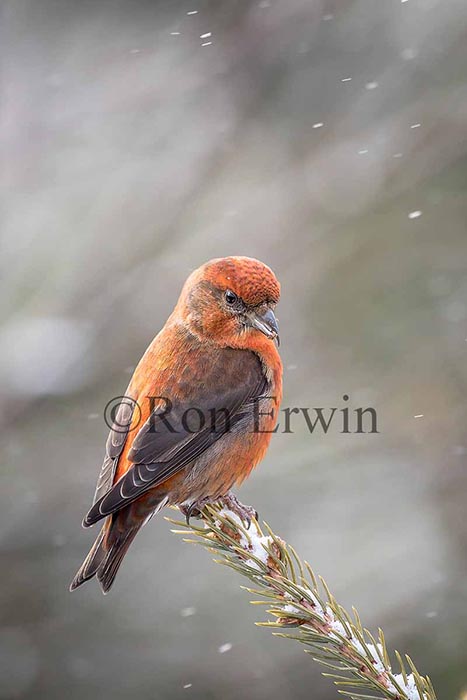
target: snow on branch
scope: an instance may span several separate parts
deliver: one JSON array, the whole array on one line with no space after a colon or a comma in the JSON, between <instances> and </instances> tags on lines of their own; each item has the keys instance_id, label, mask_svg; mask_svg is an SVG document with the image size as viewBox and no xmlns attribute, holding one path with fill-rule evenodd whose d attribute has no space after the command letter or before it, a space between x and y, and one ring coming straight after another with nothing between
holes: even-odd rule
<instances>
[{"instance_id":1,"label":"snow on branch","mask_svg":"<svg viewBox=\"0 0 467 700\"><path fill-rule=\"evenodd\" d=\"M391 661L382 630L378 632L377 639L363 626L356 609L351 616L335 599L323 579L316 576L307 562L300 559L293 547L282 540L264 523L265 534L256 520L252 520L249 527L234 513L218 506L209 505L202 510L202 526L167 519L180 529L174 530L177 534L190 535L185 541L200 544L216 554L216 562L228 566L252 581L254 587L244 588L250 593L265 599L251 603L266 606L273 619L256 624L271 628L276 636L295 640L306 646L305 651L326 667L324 675L332 679L338 687L340 693L354 700L437 700L430 678L421 676L409 656L404 658L396 651L395 662Z\"/></svg>"}]
</instances>

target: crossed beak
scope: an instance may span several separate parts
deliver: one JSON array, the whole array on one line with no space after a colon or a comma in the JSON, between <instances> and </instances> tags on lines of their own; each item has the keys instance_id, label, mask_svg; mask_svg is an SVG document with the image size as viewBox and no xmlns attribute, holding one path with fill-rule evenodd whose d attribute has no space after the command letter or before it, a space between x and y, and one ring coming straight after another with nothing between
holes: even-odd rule
<instances>
[{"instance_id":1,"label":"crossed beak","mask_svg":"<svg viewBox=\"0 0 467 700\"><path fill-rule=\"evenodd\" d=\"M279 331L276 318L272 310L268 309L264 314L258 314L254 312L251 314L249 319L252 327L258 330L271 339L276 339L278 345L280 344Z\"/></svg>"}]
</instances>

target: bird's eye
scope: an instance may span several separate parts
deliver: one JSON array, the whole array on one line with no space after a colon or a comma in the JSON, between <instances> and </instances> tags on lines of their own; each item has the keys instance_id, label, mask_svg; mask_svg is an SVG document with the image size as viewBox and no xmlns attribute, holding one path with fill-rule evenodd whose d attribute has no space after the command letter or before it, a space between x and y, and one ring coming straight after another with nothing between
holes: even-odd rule
<instances>
[{"instance_id":1,"label":"bird's eye","mask_svg":"<svg viewBox=\"0 0 467 700\"><path fill-rule=\"evenodd\" d=\"M226 290L225 295L225 299L228 304L231 305L235 304L238 298L236 294L232 291L230 290Z\"/></svg>"}]
</instances>

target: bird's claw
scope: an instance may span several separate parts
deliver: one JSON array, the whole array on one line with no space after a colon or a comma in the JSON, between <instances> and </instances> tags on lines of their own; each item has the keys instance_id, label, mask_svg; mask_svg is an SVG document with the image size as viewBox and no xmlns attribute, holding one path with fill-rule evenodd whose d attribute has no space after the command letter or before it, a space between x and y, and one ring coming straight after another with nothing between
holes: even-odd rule
<instances>
[{"instance_id":1,"label":"bird's claw","mask_svg":"<svg viewBox=\"0 0 467 700\"><path fill-rule=\"evenodd\" d=\"M193 517L197 518L201 518L201 512L206 504L210 502L210 499L205 498L194 502L188 505L179 505L179 509L185 517L187 526L190 526L190 518Z\"/></svg>"},{"instance_id":2,"label":"bird's claw","mask_svg":"<svg viewBox=\"0 0 467 700\"><path fill-rule=\"evenodd\" d=\"M230 492L218 500L222 506L234 513L247 525L248 530L251 524L252 519L258 520L258 513L253 507L242 504L235 495ZM205 505L213 501L209 498L204 498L193 502L188 505L183 504L178 506L180 511L185 517L187 526L190 526L190 519L193 517L198 518L202 518L202 511Z\"/></svg>"},{"instance_id":3,"label":"bird's claw","mask_svg":"<svg viewBox=\"0 0 467 700\"><path fill-rule=\"evenodd\" d=\"M220 499L220 501L226 508L234 513L243 521L247 524L247 529L249 529L251 524L252 519L258 520L258 513L253 507L242 504L235 495L230 492Z\"/></svg>"}]
</instances>

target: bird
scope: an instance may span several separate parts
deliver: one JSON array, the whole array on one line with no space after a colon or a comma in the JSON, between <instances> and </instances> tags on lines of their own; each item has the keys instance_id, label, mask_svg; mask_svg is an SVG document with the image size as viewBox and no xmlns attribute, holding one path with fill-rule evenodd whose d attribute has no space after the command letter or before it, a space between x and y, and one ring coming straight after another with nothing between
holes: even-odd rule
<instances>
[{"instance_id":1,"label":"bird","mask_svg":"<svg viewBox=\"0 0 467 700\"><path fill-rule=\"evenodd\" d=\"M249 524L256 513L251 507L243 505L232 492L232 487L240 485L265 455L275 428L282 395L282 365L279 353L279 332L274 310L280 298L280 285L273 271L259 260L242 255L209 260L188 276L172 314L150 344L136 368L125 393L111 412L112 420L92 505L82 524L87 528L103 520L101 529L91 549L70 585L72 591L95 576L105 594L109 591L128 548L143 525L165 506L177 506L187 518L199 516L205 504L220 502Z\"/></svg>"}]
</instances>

